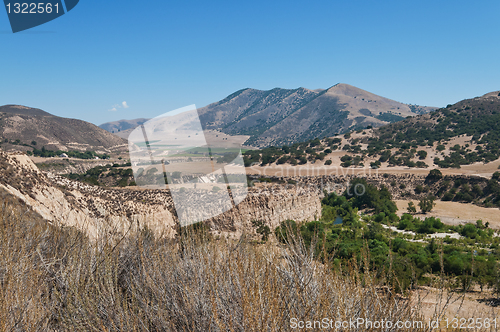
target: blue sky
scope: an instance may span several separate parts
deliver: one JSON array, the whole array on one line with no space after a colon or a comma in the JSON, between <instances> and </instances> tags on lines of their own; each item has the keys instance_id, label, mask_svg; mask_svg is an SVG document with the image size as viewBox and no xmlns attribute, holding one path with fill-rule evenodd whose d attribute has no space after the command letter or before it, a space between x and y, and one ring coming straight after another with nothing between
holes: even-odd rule
<instances>
[{"instance_id":1,"label":"blue sky","mask_svg":"<svg viewBox=\"0 0 500 332\"><path fill-rule=\"evenodd\" d=\"M407 103L434 106L440 106L500 89L500 4L498 0L476 2L464 1L258 1L113 1L81 0L77 7L58 19L25 32L12 35L5 10L0 8L0 104L19 104L41 108L56 115L81 119L98 124L124 118L152 117L193 103L200 107L221 99L237 90L249 87L259 89L307 87L312 89L329 87L339 82L347 83L391 99Z\"/></svg>"}]
</instances>

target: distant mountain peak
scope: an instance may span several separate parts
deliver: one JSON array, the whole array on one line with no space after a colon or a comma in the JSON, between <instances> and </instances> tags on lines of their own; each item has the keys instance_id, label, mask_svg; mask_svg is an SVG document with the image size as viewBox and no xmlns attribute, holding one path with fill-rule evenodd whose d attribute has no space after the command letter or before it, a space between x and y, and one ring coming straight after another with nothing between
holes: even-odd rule
<instances>
[{"instance_id":1,"label":"distant mountain peak","mask_svg":"<svg viewBox=\"0 0 500 332\"><path fill-rule=\"evenodd\" d=\"M302 87L294 89L285 89L277 87L267 90L261 90L249 88L240 89L219 101L198 109L202 126L206 129L221 131L229 135L245 135L250 137L245 144L260 147L288 144L304 141L318 137L332 136L336 134L368 127L376 127L402 120L407 117L430 112L436 108L405 104L379 96L346 83L339 83L327 89L309 89ZM136 119L111 122L99 126L121 137L126 138L132 128L141 124L139 120L146 119Z\"/></svg>"},{"instance_id":2,"label":"distant mountain peak","mask_svg":"<svg viewBox=\"0 0 500 332\"><path fill-rule=\"evenodd\" d=\"M293 143L319 137L329 136L355 129L365 128L369 126L376 127L389 123L401 120L408 116L412 116L432 111L437 108L403 104L374 94L345 83L339 83L325 90L321 89L311 90L303 87L291 89L274 88L270 90L242 89L232 94L220 101L199 109L200 118L203 126L208 129L220 130L228 135L247 135L251 137L246 144L260 147Z\"/></svg>"}]
</instances>

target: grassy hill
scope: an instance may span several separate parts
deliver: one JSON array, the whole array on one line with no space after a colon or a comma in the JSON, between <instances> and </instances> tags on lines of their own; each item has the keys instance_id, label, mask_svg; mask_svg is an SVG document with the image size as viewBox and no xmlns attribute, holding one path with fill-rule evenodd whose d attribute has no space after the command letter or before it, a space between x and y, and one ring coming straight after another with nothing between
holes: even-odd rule
<instances>
[{"instance_id":1,"label":"grassy hill","mask_svg":"<svg viewBox=\"0 0 500 332\"><path fill-rule=\"evenodd\" d=\"M90 123L81 120L58 117L39 109L16 105L7 105L5 106L0 106L0 140L1 144L4 149L30 150L34 148L40 149L44 147L48 150L58 150L69 151L73 150L82 151L98 151L101 153L108 153L112 151L125 150L127 142L123 139L112 134Z\"/></svg>"},{"instance_id":2,"label":"grassy hill","mask_svg":"<svg viewBox=\"0 0 500 332\"><path fill-rule=\"evenodd\" d=\"M408 163L409 157L407 151L421 147L429 146L435 148L441 155L434 158L434 164L440 167L458 167L476 162L490 162L500 158L500 92L494 92L481 97L461 101L455 104L428 114L409 119L377 129L374 137L364 141L368 143L367 154L389 155L387 151L391 151L389 159L395 165ZM454 144L450 144L458 139L462 139ZM399 150L395 153L391 150L395 148Z\"/></svg>"},{"instance_id":3,"label":"grassy hill","mask_svg":"<svg viewBox=\"0 0 500 332\"><path fill-rule=\"evenodd\" d=\"M263 165L274 164L289 164L293 165L322 162L328 165L332 163L331 156L337 154L339 150L346 152L340 159L340 166L346 167L357 166L370 166L374 168L397 166L416 168L438 167L443 168L456 167L477 163L487 163L497 160L500 156L500 92L493 92L480 97L461 101L430 113L407 118L401 121L378 128L353 131L341 136L319 138L278 148L272 147L255 151L247 151L245 158L247 166L256 163Z\"/></svg>"}]
</instances>

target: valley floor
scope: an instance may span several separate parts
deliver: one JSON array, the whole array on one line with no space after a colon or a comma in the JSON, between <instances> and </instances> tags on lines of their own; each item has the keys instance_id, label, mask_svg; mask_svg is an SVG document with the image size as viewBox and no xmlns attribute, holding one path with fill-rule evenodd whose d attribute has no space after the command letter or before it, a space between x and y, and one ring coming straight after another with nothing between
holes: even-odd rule
<instances>
[{"instance_id":1,"label":"valley floor","mask_svg":"<svg viewBox=\"0 0 500 332\"><path fill-rule=\"evenodd\" d=\"M436 205L432 211L426 214L417 214L416 216L423 218L428 217L439 217L443 223L450 225L456 225L468 223L474 223L478 220L482 220L484 223L489 222L491 228L500 229L500 210L497 208L490 208L480 207L476 205L456 202L439 201L435 201ZM398 208L398 215L400 216L406 213L408 204L411 200L395 200ZM419 202L413 199L413 202L417 207Z\"/></svg>"}]
</instances>

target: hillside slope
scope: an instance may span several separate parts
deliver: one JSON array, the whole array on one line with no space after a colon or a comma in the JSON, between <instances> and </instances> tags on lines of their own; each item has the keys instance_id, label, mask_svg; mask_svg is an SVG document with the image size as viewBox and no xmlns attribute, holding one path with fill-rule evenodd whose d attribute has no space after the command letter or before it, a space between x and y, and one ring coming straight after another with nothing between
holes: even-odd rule
<instances>
[{"instance_id":1,"label":"hillside slope","mask_svg":"<svg viewBox=\"0 0 500 332\"><path fill-rule=\"evenodd\" d=\"M338 84L326 90L310 90L303 88L289 90L276 88L266 91L251 89L244 89L237 92L220 101L199 109L200 118L204 126L208 129L215 129L231 135L251 135L250 139L245 144L261 147L296 143L319 137L331 136L351 130L365 128L369 126L376 127L402 120L408 116L429 112L436 108L403 104L371 93L346 84Z\"/></svg>"},{"instance_id":2,"label":"hillside slope","mask_svg":"<svg viewBox=\"0 0 500 332\"><path fill-rule=\"evenodd\" d=\"M16 105L7 105L5 106L0 106L0 138L4 147L8 147L8 143L23 144L33 146L32 142L36 142L36 147L40 149L44 147L49 150L90 150L104 152L123 150L127 148L126 141L90 123L81 120L64 118L52 115L39 109Z\"/></svg>"},{"instance_id":3,"label":"hillside slope","mask_svg":"<svg viewBox=\"0 0 500 332\"><path fill-rule=\"evenodd\" d=\"M258 165L304 165L318 163L334 167L368 167L388 170L392 168L460 168L465 165L468 171L486 173L491 176L497 169L500 159L500 90L476 98L465 100L430 113L413 117L375 129L367 129L350 132L344 135L328 138L311 140L280 148L272 147L245 153L245 166Z\"/></svg>"},{"instance_id":4,"label":"hillside slope","mask_svg":"<svg viewBox=\"0 0 500 332\"><path fill-rule=\"evenodd\" d=\"M409 119L377 129L374 133L375 137L368 140L368 153L379 153L384 150L397 148L404 151L421 146L431 147L437 154L433 160L434 164L440 167L458 167L478 162L487 163L496 160L500 157L500 90L483 96L465 100L428 114ZM393 158L397 165L402 160Z\"/></svg>"}]
</instances>

